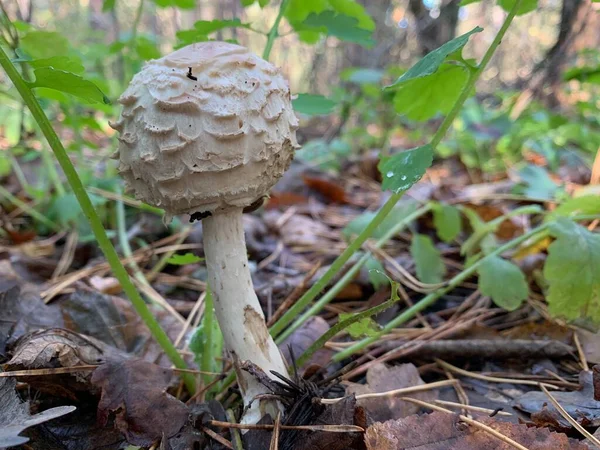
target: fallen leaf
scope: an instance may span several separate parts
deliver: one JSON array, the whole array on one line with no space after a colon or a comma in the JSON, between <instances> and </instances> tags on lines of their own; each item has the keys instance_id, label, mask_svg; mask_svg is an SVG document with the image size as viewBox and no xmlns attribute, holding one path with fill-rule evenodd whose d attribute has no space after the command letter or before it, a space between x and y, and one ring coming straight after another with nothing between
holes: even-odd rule
<instances>
[{"instance_id":1,"label":"fallen leaf","mask_svg":"<svg viewBox=\"0 0 600 450\"><path fill-rule=\"evenodd\" d=\"M331 239L335 237L328 226L309 217L302 215L294 214L282 224L279 231L284 244L289 247L296 247L327 248L332 246Z\"/></svg>"},{"instance_id":2,"label":"fallen leaf","mask_svg":"<svg viewBox=\"0 0 600 450\"><path fill-rule=\"evenodd\" d=\"M309 176L308 174L304 174L302 178L305 184L310 188L319 192L330 201L336 203L347 203L348 201L345 191L341 186L334 181L329 179L325 176Z\"/></svg>"},{"instance_id":3,"label":"fallen leaf","mask_svg":"<svg viewBox=\"0 0 600 450\"><path fill-rule=\"evenodd\" d=\"M0 311L2 311L2 319L0 323L0 357L6 356L7 347L11 346L18 338L31 331L42 328L63 326L63 321L58 309L44 304L36 290L29 285L25 284L14 278L4 278L0 279Z\"/></svg>"},{"instance_id":4,"label":"fallen leaf","mask_svg":"<svg viewBox=\"0 0 600 450\"><path fill-rule=\"evenodd\" d=\"M369 368L366 376L367 384L349 384L347 388L347 394L358 394L378 393L425 384L419 375L418 370L412 363L389 367L382 363ZM420 407L414 404L400 400L398 397L391 396L385 398L359 399L358 404L364 408L375 421L384 421L409 416L419 411ZM409 395L410 397L419 399L424 401L431 402L437 399L437 391L425 391Z\"/></svg>"},{"instance_id":5,"label":"fallen leaf","mask_svg":"<svg viewBox=\"0 0 600 450\"><path fill-rule=\"evenodd\" d=\"M581 390L568 392L550 392L555 400L578 422L583 425L595 427L600 425L600 401L594 400L593 376L591 371L580 371L579 380L581 386ZM571 426L554 407L550 402L545 393L538 391L529 391L515 400L515 407L531 414L541 412L545 405L550 413L562 427L570 428Z\"/></svg>"},{"instance_id":6,"label":"fallen leaf","mask_svg":"<svg viewBox=\"0 0 600 450\"><path fill-rule=\"evenodd\" d=\"M401 419L384 422L378 422L368 428L365 434L365 441L367 450L398 450L403 449L440 450L514 450L513 446L480 429L461 423L457 414L451 414L443 412L434 412L426 415L414 415ZM492 418L485 417L478 420L531 450L585 450L585 446L579 442L568 438L563 434L554 433L542 428L529 428L525 425L497 421Z\"/></svg>"},{"instance_id":7,"label":"fallen leaf","mask_svg":"<svg viewBox=\"0 0 600 450\"><path fill-rule=\"evenodd\" d=\"M98 419L104 426L114 414L116 428L123 433L130 444L141 446L149 446L155 441L163 437L169 438L180 431L188 419L189 411L186 405L166 392L172 375L171 371L139 359L120 362L113 362L105 363L94 371L91 382L102 389L101 399L98 405Z\"/></svg>"},{"instance_id":8,"label":"fallen leaf","mask_svg":"<svg viewBox=\"0 0 600 450\"><path fill-rule=\"evenodd\" d=\"M329 325L321 316L315 316L310 318L305 322L281 343L279 347L288 364L292 365L292 354L297 359L322 335L330 329ZM322 367L326 366L330 363L333 353L330 349L322 348L313 354L310 360L303 366L306 367L315 364Z\"/></svg>"},{"instance_id":9,"label":"fallen leaf","mask_svg":"<svg viewBox=\"0 0 600 450\"><path fill-rule=\"evenodd\" d=\"M37 414L31 415L29 409L29 404L21 402L15 390L16 382L15 378L0 378L0 448L10 447L20 445L29 441L27 437L20 436L21 432L28 428L51 420L72 412L76 409L74 406L62 406L49 409Z\"/></svg>"}]
</instances>

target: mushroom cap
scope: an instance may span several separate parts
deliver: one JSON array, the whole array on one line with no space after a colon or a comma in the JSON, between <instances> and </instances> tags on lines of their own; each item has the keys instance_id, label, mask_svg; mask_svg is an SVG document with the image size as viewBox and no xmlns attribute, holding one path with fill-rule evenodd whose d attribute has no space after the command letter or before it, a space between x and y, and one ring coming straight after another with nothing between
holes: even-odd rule
<instances>
[{"instance_id":1,"label":"mushroom cap","mask_svg":"<svg viewBox=\"0 0 600 450\"><path fill-rule=\"evenodd\" d=\"M298 121L292 109L290 89L279 69L240 46L223 42L201 42L184 47L160 59L149 61L133 79L119 101L124 107L119 121L111 125L119 134L119 147L114 157L120 159L119 170L125 180L127 189L144 202L164 209L168 220L172 215L199 212L213 212L235 207L247 207L267 193L288 167L298 146L296 136Z\"/></svg>"}]
</instances>

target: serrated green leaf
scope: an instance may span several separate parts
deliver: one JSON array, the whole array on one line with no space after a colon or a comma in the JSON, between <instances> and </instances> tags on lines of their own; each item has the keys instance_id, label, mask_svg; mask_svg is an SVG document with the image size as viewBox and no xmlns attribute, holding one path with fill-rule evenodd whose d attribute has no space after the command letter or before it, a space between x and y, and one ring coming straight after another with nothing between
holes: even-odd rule
<instances>
[{"instance_id":1,"label":"serrated green leaf","mask_svg":"<svg viewBox=\"0 0 600 450\"><path fill-rule=\"evenodd\" d=\"M38 59L29 60L28 63L31 67L36 68L47 67L51 67L58 70L62 70L67 72L71 72L75 74L79 74L84 72L84 67L80 59L76 57L58 56L48 58Z\"/></svg>"},{"instance_id":2,"label":"serrated green leaf","mask_svg":"<svg viewBox=\"0 0 600 450\"><path fill-rule=\"evenodd\" d=\"M352 324L344 330L349 333L351 337L357 339L357 338L375 336L381 329L379 325L371 318L367 317L357 321ZM339 322L350 318L355 314L351 313L343 313L339 315Z\"/></svg>"},{"instance_id":3,"label":"serrated green leaf","mask_svg":"<svg viewBox=\"0 0 600 450\"><path fill-rule=\"evenodd\" d=\"M389 278L386 276L384 268L380 261L372 256L370 256L365 263L365 267L368 271L369 280L376 291L389 283Z\"/></svg>"},{"instance_id":4,"label":"serrated green leaf","mask_svg":"<svg viewBox=\"0 0 600 450\"><path fill-rule=\"evenodd\" d=\"M371 31L375 30L375 23L364 8L365 7L354 0L328 0L331 7L338 13L354 18L358 20L358 26L363 29Z\"/></svg>"},{"instance_id":5,"label":"serrated green leaf","mask_svg":"<svg viewBox=\"0 0 600 450\"><path fill-rule=\"evenodd\" d=\"M520 5L516 13L517 16L523 15L533 11L537 8L538 0L522 0ZM517 0L498 0L498 3L506 12L510 12L514 7Z\"/></svg>"},{"instance_id":6,"label":"serrated green leaf","mask_svg":"<svg viewBox=\"0 0 600 450\"><path fill-rule=\"evenodd\" d=\"M285 12L285 16L287 19L293 26L303 21L312 13L319 13L326 10L328 5L326 0L290 0L287 8Z\"/></svg>"},{"instance_id":7,"label":"serrated green leaf","mask_svg":"<svg viewBox=\"0 0 600 450\"><path fill-rule=\"evenodd\" d=\"M462 222L460 210L454 206L450 205L435 203L433 206L433 220L438 236L445 242L452 242L459 234L462 227Z\"/></svg>"},{"instance_id":8,"label":"serrated green leaf","mask_svg":"<svg viewBox=\"0 0 600 450\"><path fill-rule=\"evenodd\" d=\"M59 33L46 31L33 30L27 32L20 40L20 48L25 51L27 55L34 59L38 59L49 58L55 56L62 56L69 52L69 43L66 37Z\"/></svg>"},{"instance_id":9,"label":"serrated green leaf","mask_svg":"<svg viewBox=\"0 0 600 450\"><path fill-rule=\"evenodd\" d=\"M586 195L586 196L571 198L560 204L547 218L549 220L558 216L567 217L577 215L600 214L600 196L594 195Z\"/></svg>"},{"instance_id":10,"label":"serrated green leaf","mask_svg":"<svg viewBox=\"0 0 600 450\"><path fill-rule=\"evenodd\" d=\"M429 53L425 56L402 75L391 85L386 87L386 89L396 88L406 83L411 80L426 77L435 73L440 67L449 55L464 47L472 34L483 31L481 27L477 27L472 30L444 44L437 49Z\"/></svg>"},{"instance_id":11,"label":"serrated green leaf","mask_svg":"<svg viewBox=\"0 0 600 450\"><path fill-rule=\"evenodd\" d=\"M306 94L298 94L297 98L292 101L293 108L296 112L308 115L327 115L332 112L336 105L334 101L320 95Z\"/></svg>"},{"instance_id":12,"label":"serrated green leaf","mask_svg":"<svg viewBox=\"0 0 600 450\"><path fill-rule=\"evenodd\" d=\"M431 119L439 113L447 114L453 107L468 79L468 71L464 67L450 64L444 64L432 75L425 77L412 79L407 82L398 85L394 98L394 105L396 112L416 121L423 121Z\"/></svg>"},{"instance_id":13,"label":"serrated green leaf","mask_svg":"<svg viewBox=\"0 0 600 450\"><path fill-rule=\"evenodd\" d=\"M571 320L582 317L588 318L595 322L600 322L600 235L590 232L584 227L564 218L560 218L549 226L551 235L557 239L548 247L548 255L543 272L549 286L546 298L551 315L564 317Z\"/></svg>"},{"instance_id":14,"label":"serrated green leaf","mask_svg":"<svg viewBox=\"0 0 600 450\"><path fill-rule=\"evenodd\" d=\"M319 31L328 35L336 37L344 41L351 42L367 47L371 47L374 43L372 36L372 31L360 28L358 19L342 14L337 14L333 11L327 10L317 14L313 12L302 22L302 28L309 30Z\"/></svg>"},{"instance_id":15,"label":"serrated green leaf","mask_svg":"<svg viewBox=\"0 0 600 450\"><path fill-rule=\"evenodd\" d=\"M104 0L102 8L102 12L105 12L112 11L115 7L116 0Z\"/></svg>"},{"instance_id":16,"label":"serrated green leaf","mask_svg":"<svg viewBox=\"0 0 600 450\"><path fill-rule=\"evenodd\" d=\"M442 282L446 272L446 268L441 258L441 254L434 244L432 239L428 236L421 234L415 234L412 238L410 249L411 255L415 263L416 268L417 278L424 283L433 284Z\"/></svg>"},{"instance_id":17,"label":"serrated green leaf","mask_svg":"<svg viewBox=\"0 0 600 450\"><path fill-rule=\"evenodd\" d=\"M246 28L250 27L250 24L242 23L239 18L235 18L230 20L222 20L202 21L198 21L194 23L194 28L197 32L201 34L208 35L216 31L221 30L227 28Z\"/></svg>"},{"instance_id":18,"label":"serrated green leaf","mask_svg":"<svg viewBox=\"0 0 600 450\"><path fill-rule=\"evenodd\" d=\"M197 256L190 252L183 254L175 254L170 257L167 261L168 264L177 265L186 265L196 263L204 260L202 258Z\"/></svg>"},{"instance_id":19,"label":"serrated green leaf","mask_svg":"<svg viewBox=\"0 0 600 450\"><path fill-rule=\"evenodd\" d=\"M479 278L479 288L482 294L491 298L496 305L509 311L517 309L527 298L529 294L529 288L525 276L519 267L513 263L498 256L490 256L484 260L478 270Z\"/></svg>"},{"instance_id":20,"label":"serrated green leaf","mask_svg":"<svg viewBox=\"0 0 600 450\"><path fill-rule=\"evenodd\" d=\"M32 88L43 87L53 89L76 96L90 102L102 102L107 104L111 102L98 87L93 83L75 74L61 70L57 70L51 67L42 67L34 70L35 79L35 83L29 83Z\"/></svg>"},{"instance_id":21,"label":"serrated green leaf","mask_svg":"<svg viewBox=\"0 0 600 450\"><path fill-rule=\"evenodd\" d=\"M390 190L396 193L407 190L414 184L421 179L427 169L431 166L433 159L433 149L429 143L423 146L404 151L386 158L382 158L378 166L379 171L382 175L382 190Z\"/></svg>"}]
</instances>

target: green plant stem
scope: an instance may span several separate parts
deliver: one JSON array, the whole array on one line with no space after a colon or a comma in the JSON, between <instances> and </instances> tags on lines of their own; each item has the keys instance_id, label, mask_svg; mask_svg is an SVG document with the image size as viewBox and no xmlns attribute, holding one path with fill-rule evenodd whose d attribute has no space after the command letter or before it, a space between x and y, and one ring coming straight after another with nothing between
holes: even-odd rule
<instances>
[{"instance_id":1,"label":"green plant stem","mask_svg":"<svg viewBox=\"0 0 600 450\"><path fill-rule=\"evenodd\" d=\"M304 313L290 326L285 328L275 341L281 343L285 339L294 331L298 328L309 318L318 313L344 289L354 278L364 264L368 261L371 256L370 252L366 252L335 284L335 285ZM430 211L432 207L429 204L411 213L387 231L374 245L375 248L382 248L392 237L396 235L409 224L418 218ZM303 301L304 295L299 301ZM311 291L307 291L306 295Z\"/></svg>"},{"instance_id":2,"label":"green plant stem","mask_svg":"<svg viewBox=\"0 0 600 450\"><path fill-rule=\"evenodd\" d=\"M141 318L149 329L152 335L176 367L183 369L187 367L185 362L165 332L156 320L131 281L127 272L121 263L119 257L107 235L105 230L81 181L60 140L30 88L20 75L2 48L0 46L0 64L24 100L53 151L90 225L99 246L103 252L115 276ZM195 380L191 374L186 373L182 376L190 393L195 392Z\"/></svg>"},{"instance_id":3,"label":"green plant stem","mask_svg":"<svg viewBox=\"0 0 600 450\"><path fill-rule=\"evenodd\" d=\"M16 206L24 211L28 215L34 219L47 226L52 230L56 232L61 232L61 227L57 224L44 216L26 203L22 201L13 195L6 189L2 186L0 186L0 196L5 198Z\"/></svg>"},{"instance_id":4,"label":"green plant stem","mask_svg":"<svg viewBox=\"0 0 600 450\"><path fill-rule=\"evenodd\" d=\"M435 303L439 298L452 290L476 273L477 269L487 260L493 256L497 256L519 245L530 238L537 235L544 236L548 235L549 224L545 224L519 237L512 240L485 256L469 267L458 274L450 280L447 286L429 294L384 326L381 331L374 335L364 339L336 354L333 358L334 361L340 361L361 350L395 328L409 320L419 312Z\"/></svg>"},{"instance_id":5,"label":"green plant stem","mask_svg":"<svg viewBox=\"0 0 600 450\"><path fill-rule=\"evenodd\" d=\"M275 39L279 36L278 29L281 21L289 4L290 0L282 0L279 9L278 14L273 25L267 35L267 41L262 55L263 59L268 61L270 56Z\"/></svg>"},{"instance_id":6,"label":"green plant stem","mask_svg":"<svg viewBox=\"0 0 600 450\"><path fill-rule=\"evenodd\" d=\"M360 234L333 263L329 269L298 301L294 306L275 323L271 329L271 334L276 337L290 324L294 317L302 311L320 292L370 236L401 198L404 192L397 192L392 195L364 230ZM476 71L470 72L467 81L453 107L442 123L429 143L434 151L443 138L461 109L464 103L471 93L477 80L489 62L515 16L521 0L517 0L515 4L483 58Z\"/></svg>"}]
</instances>

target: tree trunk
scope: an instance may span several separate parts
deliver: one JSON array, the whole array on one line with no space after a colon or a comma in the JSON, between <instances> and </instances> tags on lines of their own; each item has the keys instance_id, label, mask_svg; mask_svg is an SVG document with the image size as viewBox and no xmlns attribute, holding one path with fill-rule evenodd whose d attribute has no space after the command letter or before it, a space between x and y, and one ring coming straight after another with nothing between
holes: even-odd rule
<instances>
[{"instance_id":1,"label":"tree trunk","mask_svg":"<svg viewBox=\"0 0 600 450\"><path fill-rule=\"evenodd\" d=\"M416 27L418 40L421 54L425 55L455 37L455 33L458 20L459 0L451 0L442 5L439 11L439 17L433 18L430 13L430 10L425 7L422 0L409 0L409 8L416 21Z\"/></svg>"}]
</instances>

